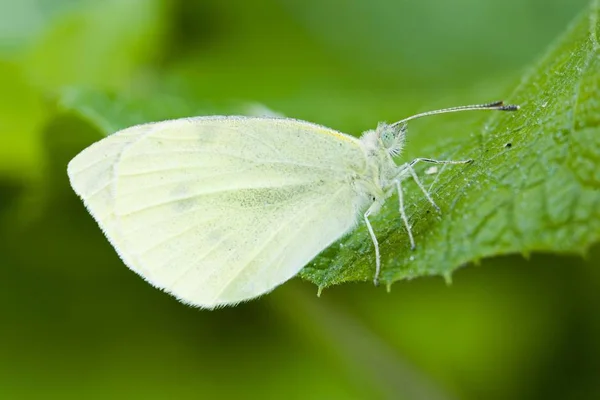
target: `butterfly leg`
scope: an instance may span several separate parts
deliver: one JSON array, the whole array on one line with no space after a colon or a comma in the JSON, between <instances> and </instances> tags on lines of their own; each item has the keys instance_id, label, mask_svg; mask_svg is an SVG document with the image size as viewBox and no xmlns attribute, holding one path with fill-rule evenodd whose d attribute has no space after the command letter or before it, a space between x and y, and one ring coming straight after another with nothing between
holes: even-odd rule
<instances>
[{"instance_id":1,"label":"butterfly leg","mask_svg":"<svg viewBox=\"0 0 600 400\"><path fill-rule=\"evenodd\" d=\"M364 213L364 219L370 235L375 248L376 262L376 270L374 280L375 287L378 285L378 281L380 270L380 265L381 263L380 258L380 254L378 241L371 224L368 217L373 212L375 204Z\"/></svg>"},{"instance_id":2,"label":"butterfly leg","mask_svg":"<svg viewBox=\"0 0 600 400\"><path fill-rule=\"evenodd\" d=\"M416 158L409 163L410 166L413 166L419 162L423 162L435 164L468 164L473 162L473 159L463 160L453 161L455 160L438 160L426 158Z\"/></svg>"},{"instance_id":3,"label":"butterfly leg","mask_svg":"<svg viewBox=\"0 0 600 400\"><path fill-rule=\"evenodd\" d=\"M433 200L431 196L427 190L423 185L414 170L413 166L419 162L423 162L435 164L466 164L474 162L472 159L455 161L451 160L438 160L426 158L417 158L405 165L413 179L417 184L427 199L434 207L441 214L441 210Z\"/></svg>"},{"instance_id":4,"label":"butterfly leg","mask_svg":"<svg viewBox=\"0 0 600 400\"><path fill-rule=\"evenodd\" d=\"M410 224L409 224L404 205L403 191L401 185L401 183L398 179L396 182L396 186L398 194L399 204L399 209L401 216L403 222L407 230L407 231L411 245L411 250L415 250L415 242L412 233Z\"/></svg>"},{"instance_id":5,"label":"butterfly leg","mask_svg":"<svg viewBox=\"0 0 600 400\"><path fill-rule=\"evenodd\" d=\"M427 199L438 212L438 213L442 213L440 209L434 201L431 196L427 190L423 185L414 170L411 164L410 163L407 167L408 170L413 179L419 187Z\"/></svg>"}]
</instances>

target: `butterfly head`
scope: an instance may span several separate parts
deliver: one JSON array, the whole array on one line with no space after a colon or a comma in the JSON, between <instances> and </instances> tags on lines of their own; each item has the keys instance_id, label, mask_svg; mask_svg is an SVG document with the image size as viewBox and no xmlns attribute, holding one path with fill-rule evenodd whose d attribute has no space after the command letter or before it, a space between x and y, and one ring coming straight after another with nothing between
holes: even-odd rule
<instances>
[{"instance_id":1,"label":"butterfly head","mask_svg":"<svg viewBox=\"0 0 600 400\"><path fill-rule=\"evenodd\" d=\"M390 125L386 123L380 123L376 130L381 146L393 157L399 155L403 148L406 136L407 126L406 124L396 124Z\"/></svg>"}]
</instances>

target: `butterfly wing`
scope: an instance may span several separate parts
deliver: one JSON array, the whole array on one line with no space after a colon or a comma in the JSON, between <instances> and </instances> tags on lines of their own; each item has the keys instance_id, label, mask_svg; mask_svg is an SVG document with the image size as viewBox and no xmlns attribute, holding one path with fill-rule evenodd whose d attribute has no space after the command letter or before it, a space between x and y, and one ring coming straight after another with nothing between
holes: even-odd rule
<instances>
[{"instance_id":1,"label":"butterfly wing","mask_svg":"<svg viewBox=\"0 0 600 400\"><path fill-rule=\"evenodd\" d=\"M288 119L230 117L202 117L141 125L120 131L87 148L71 161L68 170L72 185L128 267L156 286L165 290L187 303L206 308L236 303L264 294L293 276L316 255L354 226L357 213L365 201L352 185L352 177L365 169L365 157L358 141L350 136L310 123Z\"/></svg>"}]
</instances>

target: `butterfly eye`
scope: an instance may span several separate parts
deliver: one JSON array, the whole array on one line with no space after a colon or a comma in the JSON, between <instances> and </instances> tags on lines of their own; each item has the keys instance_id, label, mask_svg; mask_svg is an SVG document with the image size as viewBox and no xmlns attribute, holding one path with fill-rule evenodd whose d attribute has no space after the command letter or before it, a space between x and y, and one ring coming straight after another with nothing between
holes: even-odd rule
<instances>
[{"instance_id":1,"label":"butterfly eye","mask_svg":"<svg viewBox=\"0 0 600 400\"><path fill-rule=\"evenodd\" d=\"M396 140L395 132L391 129L387 129L381 132L381 140L385 148L389 148L393 146Z\"/></svg>"}]
</instances>

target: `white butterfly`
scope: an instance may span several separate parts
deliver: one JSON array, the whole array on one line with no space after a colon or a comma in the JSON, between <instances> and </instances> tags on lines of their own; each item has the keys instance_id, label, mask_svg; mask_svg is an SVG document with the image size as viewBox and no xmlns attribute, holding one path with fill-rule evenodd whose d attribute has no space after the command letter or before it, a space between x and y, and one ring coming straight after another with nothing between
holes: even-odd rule
<instances>
[{"instance_id":1,"label":"white butterfly","mask_svg":"<svg viewBox=\"0 0 600 400\"><path fill-rule=\"evenodd\" d=\"M401 182L412 176L431 204L438 208L413 171L415 163L458 164L471 161L442 161L420 158L398 166L392 159L403 149L407 121L423 116L458 111L486 109L512 111L519 107L497 103L457 107L418 114L392 124L380 123L376 130L368 131L359 139L316 124L287 118L213 116L172 120L135 126L120 131L86 148L69 163L68 172L71 184L127 266L155 286L165 290L185 303L204 308L235 304L265 294L295 275L320 252L364 220L375 246L375 283L380 273L379 247L369 219L395 190L399 196L399 210L413 248L415 244L404 208Z\"/></svg>"}]
</instances>

